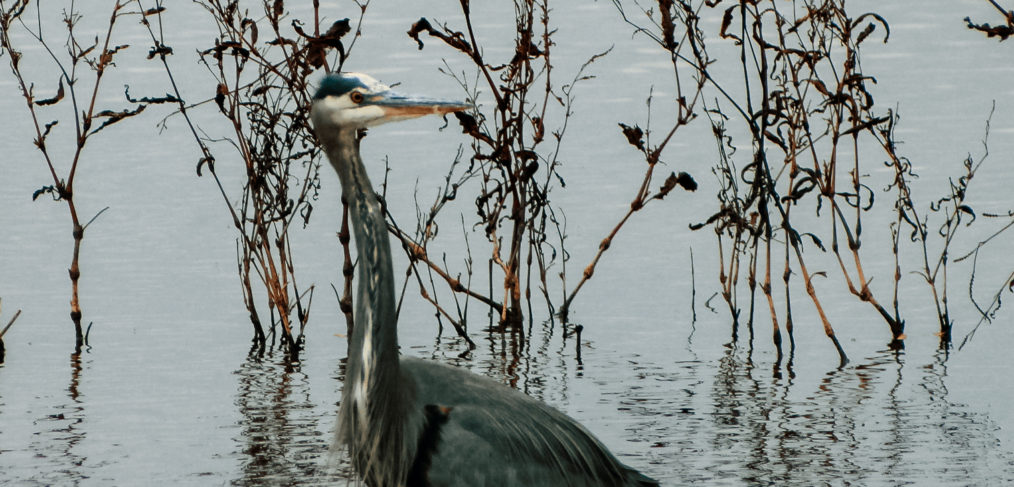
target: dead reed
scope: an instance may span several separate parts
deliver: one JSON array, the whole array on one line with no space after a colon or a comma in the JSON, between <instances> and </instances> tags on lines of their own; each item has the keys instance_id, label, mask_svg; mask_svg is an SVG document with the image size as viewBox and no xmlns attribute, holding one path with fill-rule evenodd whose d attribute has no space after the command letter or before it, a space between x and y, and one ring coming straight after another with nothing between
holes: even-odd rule
<instances>
[{"instance_id":1,"label":"dead reed","mask_svg":"<svg viewBox=\"0 0 1014 487\"><path fill-rule=\"evenodd\" d=\"M43 28L44 22L40 6L27 0L0 1L0 47L9 60L9 66L24 99L35 135L34 144L39 151L51 177L51 183L34 191L33 200L45 195L66 204L71 222L71 234L74 242L70 266L68 270L71 283L70 316L75 328L75 353L79 353L86 339L82 324L82 309L79 296L79 286L82 273L80 258L85 231L106 209L97 210L90 218L81 214L75 199L75 182L88 141L107 127L141 113L148 104L127 98L127 102L134 104L134 108L102 107L98 101L106 92L102 83L106 72L114 67L117 54L129 46L114 44L114 29L122 18L133 14L125 9L127 3L113 2L107 29L99 35L81 32L77 27L83 17L73 4L61 13L62 26L66 33L66 41L61 45L53 45ZM26 56L12 40L12 31L25 32L46 52L38 58ZM56 83L51 79L34 80L31 74L40 63L47 64L56 72ZM73 148L70 154L62 154L50 138L66 138L70 141L64 145ZM36 95L36 84L47 87L52 95L44 98ZM61 131L58 126L61 121L66 125L73 122L72 132Z\"/></svg>"},{"instance_id":2,"label":"dead reed","mask_svg":"<svg viewBox=\"0 0 1014 487\"><path fill-rule=\"evenodd\" d=\"M731 317L733 342L744 322L752 339L756 312L769 318L780 365L783 335L793 348L793 298L805 293L842 364L849 361L821 298L829 292L846 292L884 319L893 349L904 348L905 330L898 290L904 274L915 273L926 283L936 306L942 348L951 347L953 320L948 304L948 264L967 259L975 266L979 251L1009 228L1013 213L976 213L967 202L971 182L988 154L988 122L982 157L965 159L945 195L925 206L912 199L913 164L897 150L897 111L877 106L868 87L877 80L862 65L863 46L889 40L888 21L875 13L849 13L843 0L787 2L772 0L659 0L649 4L613 0L614 8L636 34L659 46L671 65L674 116L659 128L618 121L618 129L645 164L628 209L602 239L579 277L568 280L569 257L567 236L565 210L553 204L553 193L566 187L560 150L573 112L576 87L589 80L597 55L563 78L553 68L555 12L548 0L514 0L513 49L495 60L485 55L469 0L460 0L460 25L436 25L423 17L409 27L405 48L425 49L432 40L470 66L464 71L445 70L477 108L455 116L471 143L458 151L432 201L418 203L414 228L400 226L389 214L390 229L408 255L406 289L411 281L442 323L449 323L470 349L475 347L466 322L472 302L490 310L490 332L501 331L526 341L525 315L531 325L533 294L566 324L577 297L630 218L653 201L665 199L674 189L697 190L697 182L688 172L658 168L683 166L668 147L689 125L707 123L715 140L716 207L691 229L714 231L718 258L718 292ZM74 240L71 311L78 350L84 341L78 292L80 251L85 229L102 211L84 222L74 201L74 179L88 139L106 127L141 113L148 105L169 103L184 118L197 146L197 175L210 175L236 229L237 266L244 303L254 330L254 352L278 342L295 360L301 347L315 286L298 281L290 231L309 223L319 186L320 155L308 118L314 80L325 72L341 70L356 41L369 1L355 2L355 20L323 23L320 2L313 2L312 19L293 19L283 0L196 0L193 5L214 21L217 33L197 55L214 82L188 102L177 83L163 17L169 6L163 0L115 2L105 35L88 44L76 29L81 14L71 9L62 15L69 39L63 53L42 36L42 17L28 0L0 0L0 41L26 104L51 181L34 194L67 203ZM171 89L165 97L124 98L134 108L98 108L102 77L124 45L114 43L114 27L126 15L137 16L152 40L147 59L161 64ZM41 45L58 75L51 97L39 99L10 31L26 31ZM873 212L891 212L890 246L894 259L889 269L870 267L864 227ZM475 215L452 217L450 225L459 226L468 254L450 260L437 241L448 206L469 199ZM955 235L983 214L1004 226L959 259L950 258ZM335 290L349 332L353 325L351 287L354 272L346 211L338 238L344 250L343 287ZM49 138L64 135L50 115L60 109L73 110L72 154L63 159L50 150ZM969 27L1004 40L1009 35L1014 14L987 0L1004 15L1006 26L969 23ZM238 193L218 176L219 161L243 166L243 182ZM980 304L968 289L985 322L993 318L1014 272L987 303ZM224 132L198 126L191 116L197 110L214 110L225 124ZM902 257L914 246L919 263L910 270ZM869 168L887 165L890 176L872 177ZM816 278L838 276L817 288ZM648 110L660 102L648 93Z\"/></svg>"},{"instance_id":3,"label":"dead reed","mask_svg":"<svg viewBox=\"0 0 1014 487\"><path fill-rule=\"evenodd\" d=\"M886 20L876 13L851 14L843 1L807 1L790 4L774 1L720 1L661 0L647 8L614 0L615 7L637 34L643 35L669 52L676 87L698 86L707 92L701 103L716 138L718 159L712 172L719 178L718 207L711 217L692 229L713 228L718 242L721 294L732 316L735 342L743 308L752 338L757 287L765 298L778 357L782 361L782 323L793 347L792 283L799 279L843 365L848 361L813 280L829 274L813 265L812 251L833 257L841 283L852 296L873 308L889 327L892 349L904 348L905 327L898 301L898 287L903 275L900 256L904 252L901 228L907 226L923 258L916 272L928 283L939 314L941 347L950 347L951 320L947 306L947 256L955 234L976 216L964 201L969 183L984 159L964 161L962 174L951 182L950 193L929 205L930 213L942 215L940 255L931 255L929 241L934 239L926 215L919 211L909 186L914 177L910 162L898 153L893 131L899 119L894 111L876 105L868 87L877 80L862 68L861 53L865 42L887 42L890 31ZM895 266L886 272L894 289L889 302L883 298L884 290L870 285L879 269L871 269L864 258L863 222L876 210L895 212L891 243ZM884 182L872 178L869 168L883 165L885 159L895 174ZM740 78L721 77L716 64L731 58ZM781 272L783 302L777 302L773 292L772 268ZM879 186L896 201L888 210L876 204ZM715 41L732 41L732 52ZM688 103L680 96L676 105L681 111ZM718 25L714 31L706 31L701 25ZM744 277L748 293L739 294ZM720 22L702 24L704 17ZM725 60L713 54L723 49ZM641 21L630 16L638 9Z\"/></svg>"},{"instance_id":4,"label":"dead reed","mask_svg":"<svg viewBox=\"0 0 1014 487\"><path fill-rule=\"evenodd\" d=\"M22 310L18 309L7 323L0 332L0 364L3 364L5 360L5 345L3 339L4 336L8 331L20 315ZM2 312L2 298L0 298L0 312Z\"/></svg>"},{"instance_id":5,"label":"dead reed","mask_svg":"<svg viewBox=\"0 0 1014 487\"><path fill-rule=\"evenodd\" d=\"M342 39L353 30L347 17L321 29L320 5L315 1L312 22L291 18L282 0L256 2L253 12L236 1L207 0L195 2L216 24L219 33L211 46L200 51L200 61L218 82L210 91L214 92L213 106L225 119L232 133L215 138L194 127L188 112L211 103L186 104L166 58L174 52L166 43L161 25L166 5L158 0L153 8L145 9L139 0L137 6L150 14L145 17L153 45L148 58L159 58L172 85L178 104L178 113L185 117L202 155L196 167L199 176L206 170L213 178L237 230L237 265L244 300L254 331L254 350L262 354L269 338L274 345L276 329L281 334L279 344L297 359L308 320L314 285L300 286L290 242L290 229L309 223L319 186L320 155L309 121L309 108L314 88L308 83L320 73L340 69L358 34L358 26L348 46ZM212 144L225 142L245 168L246 181L236 203L217 174ZM339 238L345 249L345 293L341 304L352 327L350 284L353 276L346 221ZM266 327L256 304L261 293L266 297L269 316ZM369 2L359 3L360 22ZM154 29L148 18L157 19L160 28Z\"/></svg>"},{"instance_id":6,"label":"dead reed","mask_svg":"<svg viewBox=\"0 0 1014 487\"><path fill-rule=\"evenodd\" d=\"M455 113L463 131L473 139L467 164L454 163L449 171L446 189L422 217L414 238L397 231L413 263L421 262L453 291L478 300L495 310L500 329L522 330L525 303L530 309L533 284L537 285L549 304L547 270L563 257L557 252L562 243L552 244L553 237L563 237L561 232L553 232L554 225L558 225L554 209L550 205L550 194L563 181L559 173L559 145L565 133L573 99L570 90L583 78L580 72L569 84L558 86L552 75L552 34L548 2L520 1L513 2L515 28L514 49L507 59L486 60L473 23L470 2L462 0L460 4L465 24L461 26L433 26L425 17L414 23L408 33L422 50L425 46L424 35L437 40L471 62L476 75L446 71L457 80L473 102L478 102L480 91L492 97L493 106L478 106L473 113ZM464 184L471 181L477 182L474 200L477 219L473 225L481 229L488 245L489 268L495 270L501 284L486 296L461 283L460 274L449 271L445 264L431 259L428 247L437 232L437 217L445 203L454 199ZM564 114L557 125L547 125L547 112L560 108ZM436 295L435 279L430 278L427 292L419 280L421 294ZM471 279L472 265L470 255L466 262L466 272ZM458 323L464 320L464 314L459 311Z\"/></svg>"}]
</instances>

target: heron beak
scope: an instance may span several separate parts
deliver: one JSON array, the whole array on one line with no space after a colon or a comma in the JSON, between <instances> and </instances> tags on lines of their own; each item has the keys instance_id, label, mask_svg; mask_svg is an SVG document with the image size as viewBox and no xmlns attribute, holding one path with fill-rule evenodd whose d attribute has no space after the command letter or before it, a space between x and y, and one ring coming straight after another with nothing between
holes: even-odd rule
<instances>
[{"instance_id":1,"label":"heron beak","mask_svg":"<svg viewBox=\"0 0 1014 487\"><path fill-rule=\"evenodd\" d=\"M368 97L363 104L378 106L383 112L385 121L408 119L433 114L439 115L471 109L473 105L459 101L435 99L426 97L402 95L391 91L387 91Z\"/></svg>"}]
</instances>

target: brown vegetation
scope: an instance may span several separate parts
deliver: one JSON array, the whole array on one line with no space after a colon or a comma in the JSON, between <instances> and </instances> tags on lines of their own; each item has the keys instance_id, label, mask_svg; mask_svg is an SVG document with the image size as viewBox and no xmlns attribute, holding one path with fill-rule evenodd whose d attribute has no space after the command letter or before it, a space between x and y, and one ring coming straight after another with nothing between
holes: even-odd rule
<instances>
[{"instance_id":1,"label":"brown vegetation","mask_svg":"<svg viewBox=\"0 0 1014 487\"><path fill-rule=\"evenodd\" d=\"M964 161L947 194L924 207L913 200L911 185L916 175L895 142L898 114L875 103L869 88L877 80L861 66L863 47L890 39L888 22L876 13L848 13L844 1L722 1L660 0L649 5L612 0L617 12L638 36L659 46L671 65L673 117L660 129L619 120L619 131L644 161L643 174L627 210L602 239L578 278L568 280L569 246L594 244L568 241L563 209L553 205L553 192L565 189L560 150L573 112L575 86L592 79L588 68L609 51L593 56L575 72L562 77L553 70L555 12L547 0L514 0L513 49L497 60L485 55L468 0L460 0L461 25L435 25L424 17L408 27L406 48L433 49L432 42L467 62L472 72L445 70L477 109L454 115L471 143L450 163L441 189L408 231L389 216L390 229L409 257L406 284L414 281L422 299L434 307L439 323L449 322L470 349L474 346L467 324L471 302L490 310L490 328L526 341L525 315L531 323L533 296L567 325L576 298L631 217L653 201L665 199L674 189L697 190L697 182L687 171L659 169L679 164L666 150L690 125L708 123L715 140L714 174L720 185L713 214L690 228L713 230L717 244L719 293L730 314L734 342L744 322L753 336L756 306L767 312L780 365L784 333L793 347L793 298L805 294L843 365L848 360L822 299L827 292L846 292L876 312L888 327L891 349L902 349L906 334L897 291L904 274L917 273L926 283L936 306L942 348L950 347L953 319L948 307L948 263L977 257L979 248L955 260L948 257L954 236L978 216L966 201L971 182L989 153ZM40 15L34 30L26 19L29 1L0 1L2 45L27 106L52 183L35 192L68 204L74 239L71 312L79 348L83 341L78 293L80 247L86 229L74 201L74 178L87 140L108 126L138 114L151 104L173 104L195 138L198 175L211 175L237 231L237 265L244 303L253 326L255 350L260 352L280 334L279 345L297 358L315 287L296 280L298 256L293 255L290 230L308 224L318 190L320 157L308 117L315 78L341 68L351 53L369 2L356 2L357 23L346 19L324 25L318 1L313 4L312 19L292 19L283 0L196 0L215 24L218 36L198 56L215 82L190 103L176 83L163 23L164 2L122 1L115 4L103 39L81 45L75 30L80 14L69 10L63 17L69 40L64 54L54 51L42 36ZM124 46L114 43L114 26L126 14L138 17L152 40L148 59L162 64L171 90L165 97L125 98L134 108L97 108L102 78ZM9 32L24 29L42 46L60 73L49 98L38 98ZM891 213L890 242L895 264L889 269L871 269L863 226L873 211ZM468 255L451 260L435 246L442 216L455 200L472 200L475 215L451 217L461 228ZM47 122L50 110L72 107L74 150L61 177L60 162L47 147L60 118ZM337 238L344 249L343 290L335 289L349 331L353 325L351 287L354 272L346 214ZM208 134L190 118L195 110L214 110L226 123L226 134ZM237 197L219 177L215 164L241 163L245 180ZM969 23L969 27L1006 39L1013 15L989 0L1004 16L1008 26ZM829 257L838 279L817 289L815 279L829 276L819 256ZM999 309L1001 289L989 305L976 305L985 321ZM904 269L902 257L913 244L920 261L914 269ZM81 70L95 76L88 98L81 98ZM872 178L869 168L885 165L892 170ZM1012 225L1008 224L980 243L980 249ZM481 235L482 246L470 241L471 228ZM256 303L267 301L268 319Z\"/></svg>"}]
</instances>

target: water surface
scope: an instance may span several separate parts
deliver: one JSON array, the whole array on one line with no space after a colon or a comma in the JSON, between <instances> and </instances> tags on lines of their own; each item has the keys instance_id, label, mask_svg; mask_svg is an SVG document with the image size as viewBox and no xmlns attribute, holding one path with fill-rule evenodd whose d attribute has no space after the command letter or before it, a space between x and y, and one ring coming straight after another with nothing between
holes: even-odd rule
<instances>
[{"instance_id":1,"label":"water surface","mask_svg":"<svg viewBox=\"0 0 1014 487\"><path fill-rule=\"evenodd\" d=\"M0 177L0 297L4 297L3 323L17 307L24 312L7 337L7 363L0 367L0 482L15 485L312 485L343 481L347 468L328 464L345 355L344 322L326 288L339 279L337 179L326 172L313 223L294 237L300 279L319 284L301 363L290 364L278 353L248 357L251 330L239 296L231 222L212 182L193 173L199 154L177 118L161 134L154 115L109 131L84 159L76 196L84 214L110 208L88 231L83 250L82 303L93 347L73 358L66 271L72 246L65 207L46 201L31 202L31 192L48 182L13 84L3 77ZM537 308L529 342L482 332L485 317L476 315L470 329L479 348L470 354L451 334L440 335L427 305L407 298L399 330L403 354L445 361L503 381L568 413L598 435L623 461L671 485L1002 485L1014 480L1014 392L1009 381L1014 334L1007 309L962 351L939 352L931 298L916 278L906 278L907 350L887 352L888 328L832 278L818 284L852 362L842 370L811 309L799 304L792 367L778 366L766 325L741 330L733 344L728 316L703 304L717 287L713 234L685 230L714 209L708 171L715 144L688 136L674 141L668 163L695 174L703 190L652 206L634 219L617 240L575 305L574 319L584 326L582 350ZM1014 150L1014 108L1008 47L966 30L961 18L983 11L977 2L963 0L913 12L902 5L855 2L854 13L877 8L893 24L889 44L869 47L863 67L877 76L876 101L900 109L905 152L920 169L919 191L939 195L965 155L980 151L984 122L996 100L990 151L995 155L975 184L974 205L1000 212L1011 205L1007 165ZM597 78L581 85L563 153L568 188L553 195L567 213L573 269L581 269L628 204L641 174L615 123L644 121L647 92L662 96L670 89L666 59L643 38L633 37L608 2L559 4L558 70L570 73L593 54L616 47L591 69ZM455 4L396 7L374 2L349 67L433 96L458 97L457 87L436 71L443 57L458 67L452 53L432 43L419 52L403 32L421 16L456 23ZM401 222L413 221L413 190L435 191L461 138L435 118L375 129L364 143L364 158L378 173L385 155L393 164L388 201ZM183 25L170 37L186 95L198 98L214 85L189 53L212 44L210 26L191 8L166 17ZM124 30L136 52L121 66L137 89L165 90L159 72L143 62L145 38L131 27ZM476 11L492 56L507 54L512 28L491 12ZM1010 271L1012 245L1002 241L994 245L980 282L995 283ZM960 283L952 288L959 337L978 321ZM221 123L212 112L200 121L211 131ZM695 280L688 279L689 248L694 248ZM352 15L339 3L334 17ZM461 255L461 249L447 242L449 255ZM457 232L456 215L444 224Z\"/></svg>"}]
</instances>

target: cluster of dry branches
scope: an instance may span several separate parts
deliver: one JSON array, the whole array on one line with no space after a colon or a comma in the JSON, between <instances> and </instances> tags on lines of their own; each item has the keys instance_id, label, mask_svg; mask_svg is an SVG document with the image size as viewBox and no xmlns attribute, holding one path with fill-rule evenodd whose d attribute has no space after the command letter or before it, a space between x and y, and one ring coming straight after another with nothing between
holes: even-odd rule
<instances>
[{"instance_id":1,"label":"cluster of dry branches","mask_svg":"<svg viewBox=\"0 0 1014 487\"><path fill-rule=\"evenodd\" d=\"M33 199L45 195L66 203L71 217L74 248L69 272L72 284L71 315L75 328L77 351L86 340L79 299L80 255L84 232L101 211L86 222L80 215L74 197L74 180L88 140L106 127L141 113L151 104L173 104L186 120L200 150L197 174L211 173L237 230L237 261L244 301L254 328L254 347L262 353L269 336L274 344L276 330L280 331L280 345L296 358L307 319L314 286L298 286L288 232L292 227L308 223L317 191L320 154L307 118L313 88L308 83L320 73L339 69L349 51L341 39L352 30L348 18L334 23L321 32L318 5L314 10L313 29L304 29L304 22L289 17L282 0L262 1L254 13L240 7L240 2L212 0L197 2L216 23L219 33L212 46L199 52L202 62L218 83L207 90L215 95L195 103L185 102L168 60L175 52L166 42L163 15L167 8L163 1L121 0L114 3L105 34L86 44L89 36L75 30L83 16L72 5L60 16L66 31L65 53L51 45L43 32L47 14L27 0L0 3L0 44L25 99L36 134L35 142L52 177L52 183L34 192ZM114 31L127 16L139 20L153 41L147 58L163 65L173 92L162 97L131 98L127 89L125 98L134 108L105 109L99 106L105 72L115 66L116 55L129 46L116 44ZM216 157L211 148L216 144L232 147L245 168L246 181L239 198L233 199L215 170ZM11 37L20 29L30 35L44 50L56 71L54 82L37 83L30 79L36 59L26 63ZM189 112L202 107L218 108L233 134L214 138L192 122ZM72 142L54 145L74 147L69 157L52 148L51 138L64 136L51 113L65 107L64 118L73 118ZM265 296L270 319L265 327L256 304ZM53 87L55 95L45 98L36 95L35 84ZM346 251L346 290L353 276L346 240ZM364 15L367 3L361 3L358 10Z\"/></svg>"},{"instance_id":2,"label":"cluster of dry branches","mask_svg":"<svg viewBox=\"0 0 1014 487\"><path fill-rule=\"evenodd\" d=\"M408 252L422 293L465 336L458 322L464 320L468 297L476 299L496 311L499 330L522 331L525 304L531 318L533 287L542 295L551 315L558 313L565 324L574 299L586 281L592 278L597 263L628 219L650 201L663 198L678 186L693 190L697 185L687 173L671 174L657 190L652 189L654 171L662 151L677 128L692 119L690 107L662 143L652 146L643 140L639 128L620 125L633 145L643 154L648 164L644 178L628 211L599 245L599 249L575 285L568 291L566 266L570 256L564 247L566 232L562 210L549 204L551 192L566 185L560 171L560 149L572 112L575 85L592 77L585 73L589 66L609 51L590 57L564 85L555 81L551 59L554 29L550 20L552 11L548 1L516 0L513 4L516 36L509 59L486 60L471 19L471 7L467 0L460 1L464 28L443 25L437 28L424 18L413 24L408 34L423 48L422 34L435 38L469 60L476 71L473 79L466 73L451 73L474 103L482 94L493 98L492 106L479 106L474 114L456 113L463 131L473 139L467 167L457 159L450 169L445 187L427 212L420 212L420 223L413 237L395 228ZM447 202L456 198L462 186L473 180L479 188L474 200L477 218L471 225L481 230L489 246L490 295L484 295L461 281L461 273L452 273L445 262L433 262L426 248L436 234L436 217ZM446 282L451 291L467 296L463 307L455 296L458 314L455 318L441 308L436 298L436 281ZM552 267L556 266L563 291L558 301L551 296ZM474 272L470 246L464 269L469 283ZM425 263L429 279L427 284L415 268L416 261ZM493 286L493 273L502 276L501 287Z\"/></svg>"},{"instance_id":3,"label":"cluster of dry branches","mask_svg":"<svg viewBox=\"0 0 1014 487\"><path fill-rule=\"evenodd\" d=\"M343 38L352 31L349 19L337 20L322 32L319 5L315 2L311 29L298 19L291 19L282 0L260 2L252 12L235 1L208 0L195 2L215 21L219 33L212 46L200 51L201 62L217 82L212 99L193 104L184 103L166 58L174 52L163 37L162 14L166 6L158 1L150 17L159 19L157 30L146 20L153 44L149 58L159 57L176 93L180 112L187 120L202 155L196 167L199 175L208 170L222 195L237 232L237 263L245 305L254 328L254 349L262 354L269 336L274 345L276 329L281 335L279 344L294 358L298 357L315 286L299 286L296 277L296 267L290 243L290 228L308 223L317 194L320 156L309 121L309 108L314 88L308 84L322 73L340 69L351 46L346 47ZM246 180L237 203L230 197L216 171L211 145L223 141L234 149L245 169ZM219 139L197 132L187 112L211 101L228 123L232 133ZM347 237L342 239L346 258L346 295L342 303L351 327L351 307L344 304L350 299L351 263ZM265 295L270 319L266 328L256 305L261 292ZM360 21L368 3L360 3Z\"/></svg>"},{"instance_id":4,"label":"cluster of dry branches","mask_svg":"<svg viewBox=\"0 0 1014 487\"><path fill-rule=\"evenodd\" d=\"M888 21L874 13L851 15L842 0L783 2L772 0L659 0L650 4L613 0L614 7L635 31L660 47L671 63L675 114L661 130L619 122L619 129L646 164L628 211L616 223L575 282L568 286L565 218L550 196L565 186L560 151L572 112L575 85L591 78L585 70L604 53L592 57L562 84L552 70L553 30L549 0L514 0L514 48L500 60L486 58L468 0L460 0L462 25L435 25L423 17L407 31L420 50L433 39L467 61L473 72L446 70L477 109L454 115L472 143L459 151L431 205L418 211L414 231L405 230L390 217L390 227L409 257L406 285L414 280L421 295L471 348L466 316L473 301L490 309L492 328L524 337L524 316L532 317L532 294L541 294L551 315L558 314L565 323L576 297L633 213L679 188L693 192L698 183L686 172L659 173L658 164L676 165L665 150L685 126L708 121L716 142L717 208L708 219L690 228L714 230L718 250L720 295L729 309L735 341L744 316L752 338L756 306L766 308L781 363L783 329L793 346L793 290L801 285L844 365L847 360L813 279L827 276L814 256L829 255L840 274L841 289L872 308L888 324L893 349L904 347L905 326L898 300L903 248L914 242L922 259L914 271L927 283L936 306L942 347L950 347L953 322L948 306L947 270L953 237L977 217L966 200L970 184L988 154L965 160L948 193L924 208L912 200L913 163L898 153L894 135L898 115L875 104L868 86L876 80L861 67L861 47L889 39ZM79 256L87 221L79 216L74 197L74 180L87 140L106 127L139 114L150 104L171 104L186 121L199 150L198 175L210 174L237 231L237 261L244 302L253 325L255 349L263 352L269 338L297 358L315 286L298 284L289 231L309 222L317 192L320 157L308 119L314 78L341 69L360 32L348 18L322 26L319 2L313 2L313 20L292 19L283 0L258 0L252 10L237 0L195 0L218 28L213 44L199 51L200 60L214 82L197 102L186 102L170 66L174 49L166 43L162 1L124 0L114 3L107 31L92 43L80 43L75 29L81 15L71 8L62 15L68 42L55 50L42 34L43 14L27 0L0 0L0 45L23 95L52 184L36 191L68 205L74 238L71 311L79 349L85 339L78 296ZM162 64L173 94L126 100L133 108L99 108L102 77L125 46L114 43L114 26L127 15L137 17L152 39L148 59ZM867 265L863 227L882 193L893 199L890 241L894 258L887 285L871 286L876 270ZM459 264L434 249L442 211L464 196L474 201L474 217L457 217L468 252ZM39 42L55 69L55 80L34 83L10 34L20 29ZM351 287L353 270L346 211L338 239L344 248L344 288L338 297L349 329L353 326ZM234 196L215 170L219 160L238 160L245 170L241 194ZM216 110L226 122L226 135L211 135L192 121L192 111ZM469 226L485 240L488 283L477 283ZM50 113L68 107L74 130L63 133ZM51 137L72 136L67 157L52 149ZM1011 27L969 26L1005 40ZM987 321L1000 305L999 292L988 305L976 304ZM885 162L891 176L881 182L867 168ZM360 25L369 2L356 2ZM36 96L36 83L52 91L51 97ZM562 290L557 299L550 290L557 276ZM989 0L1011 23L1012 14ZM735 75L717 67L733 62ZM267 301L268 319L256 304ZM978 248L957 260L977 257ZM225 146L228 157L212 150Z\"/></svg>"},{"instance_id":5,"label":"cluster of dry branches","mask_svg":"<svg viewBox=\"0 0 1014 487\"><path fill-rule=\"evenodd\" d=\"M695 100L702 89L709 93L702 104L717 140L718 161L713 170L719 180L718 209L708 220L691 228L713 228L718 241L721 293L732 315L734 341L744 305L752 338L756 291L765 298L780 364L783 325L793 345L792 283L797 275L843 365L848 361L812 280L827 273L813 268L807 249L834 256L845 290L877 311L891 330L890 348L902 349L906 329L897 300L902 274L900 259L902 237L909 228L909 240L920 246L923 260L915 270L928 284L937 307L942 347L949 347L952 322L947 309L946 274L948 249L956 232L975 214L965 202L967 186L983 161L968 159L948 195L930 205L929 213L942 215L940 254L932 254L929 218L912 199L910 183L915 176L908 160L898 154L893 132L899 118L890 110L879 109L867 87L876 80L863 70L860 53L863 43L888 40L889 28L885 19L875 13L849 14L843 1L806 1L789 4L777 1L663 0L639 11L648 22L631 18L632 7L615 0L614 4L630 25L670 53L676 87L696 86ZM887 273L893 286L888 294L871 286L874 274L864 261L863 223L874 208L878 183L895 196L892 242L894 265ZM721 78L709 49L727 49L730 41L738 59L739 79ZM885 161L894 170L891 180L871 180L869 168ZM721 18L717 32L704 32L702 17ZM781 304L775 297L772 269L781 274ZM737 140L747 136L750 151L739 150ZM739 293L744 276L748 292L745 304ZM682 114L688 102L680 95L677 107Z\"/></svg>"},{"instance_id":6,"label":"cluster of dry branches","mask_svg":"<svg viewBox=\"0 0 1014 487\"><path fill-rule=\"evenodd\" d=\"M448 176L448 185L422 219L413 238L403 232L396 232L408 249L411 261L426 263L432 290L432 274L443 277L452 290L479 300L494 310L503 329L520 330L523 322L523 306L527 301L530 311L533 277L543 294L548 294L547 270L561 256L551 242L553 225L559 230L555 212L550 205L550 194L559 181L558 166L559 145L566 130L566 119L554 129L547 129L547 111L558 105L570 110L569 84L558 95L551 73L552 30L549 25L549 10L546 2L514 1L515 38L510 59L486 60L477 39L468 0L460 2L465 25L457 28L446 25L434 27L425 17L412 25L408 33L423 48L424 34L441 42L472 62L476 71L474 82L466 73L448 73L456 78L475 103L482 92L495 100L492 107L478 106L474 114L456 113L463 131L472 138L471 153L467 166L455 163ZM428 258L427 245L436 236L436 218L445 203L456 198L460 187L471 179L478 182L474 201L477 220L473 225L480 228L490 246L489 271L502 276L501 287L490 286L489 295L483 295L464 284L441 264ZM464 321L464 306L459 306L458 318L443 314L453 322ZM439 308L435 292L426 292L420 279L420 288ZM470 283L472 263L470 255L465 265ZM562 233L556 232L558 245L562 247ZM460 333L465 328L456 325Z\"/></svg>"}]
</instances>

